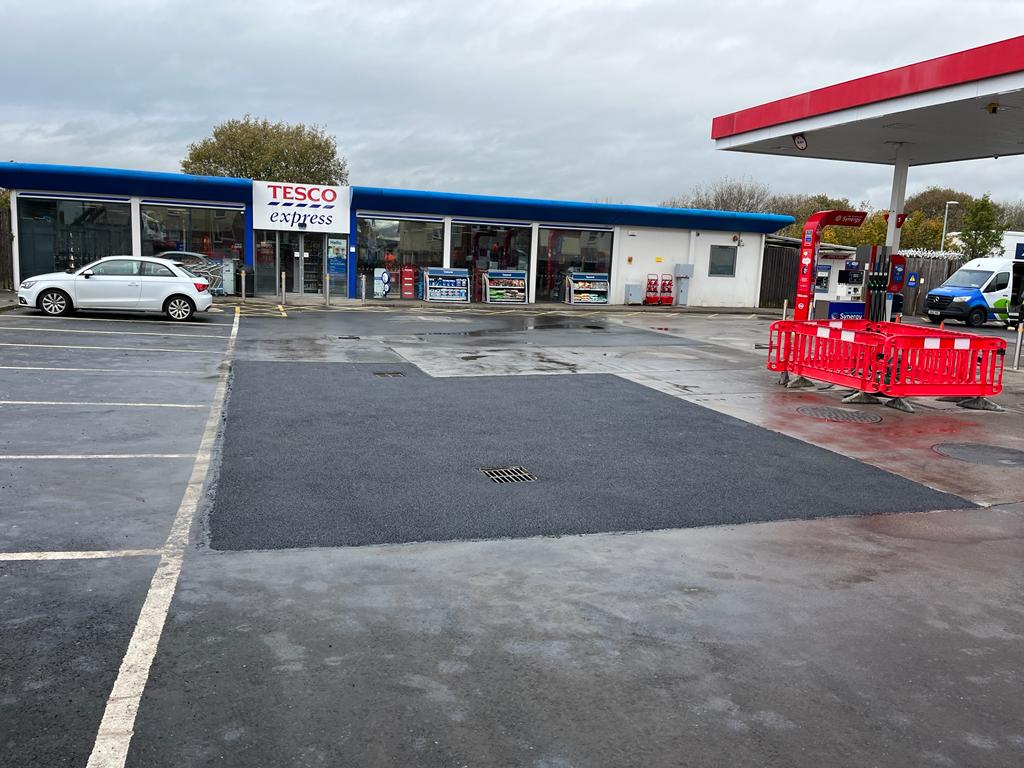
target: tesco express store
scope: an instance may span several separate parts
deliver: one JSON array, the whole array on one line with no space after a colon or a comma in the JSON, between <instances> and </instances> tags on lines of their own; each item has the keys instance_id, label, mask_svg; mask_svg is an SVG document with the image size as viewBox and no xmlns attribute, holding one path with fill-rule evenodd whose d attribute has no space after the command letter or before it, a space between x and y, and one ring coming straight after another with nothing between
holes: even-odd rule
<instances>
[{"instance_id":1,"label":"tesco express store","mask_svg":"<svg viewBox=\"0 0 1024 768\"><path fill-rule=\"evenodd\" d=\"M297 296L322 294L328 281L331 297L376 298L391 301L459 295L467 302L500 300L504 303L563 302L582 295L594 303L620 304L634 300L650 276L675 275L679 302L695 306L757 307L765 236L793 222L789 216L486 196L354 186L342 187L87 167L0 163L0 187L11 190L14 273L15 282L46 272L65 269L113 254L154 255L174 251L191 269L213 273L215 293L238 293L238 270L245 268L249 293L273 295L281 292Z\"/></svg>"}]
</instances>

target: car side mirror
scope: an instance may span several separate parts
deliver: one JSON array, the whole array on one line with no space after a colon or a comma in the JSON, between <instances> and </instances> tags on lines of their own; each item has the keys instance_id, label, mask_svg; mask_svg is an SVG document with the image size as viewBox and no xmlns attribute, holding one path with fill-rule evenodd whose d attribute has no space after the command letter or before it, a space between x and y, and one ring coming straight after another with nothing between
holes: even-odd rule
<instances>
[{"instance_id":1,"label":"car side mirror","mask_svg":"<svg viewBox=\"0 0 1024 768\"><path fill-rule=\"evenodd\" d=\"M93 274L94 274L92 270L87 270L82 273L82 277L89 278L93 276Z\"/></svg>"}]
</instances>

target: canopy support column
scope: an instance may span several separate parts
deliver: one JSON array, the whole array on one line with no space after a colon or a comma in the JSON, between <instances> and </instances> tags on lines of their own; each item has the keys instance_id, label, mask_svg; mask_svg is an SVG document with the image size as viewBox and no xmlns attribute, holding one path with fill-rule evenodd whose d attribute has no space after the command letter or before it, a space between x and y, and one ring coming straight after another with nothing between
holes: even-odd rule
<instances>
[{"instance_id":1,"label":"canopy support column","mask_svg":"<svg viewBox=\"0 0 1024 768\"><path fill-rule=\"evenodd\" d=\"M903 213L909 165L909 151L907 145L903 143L895 143L896 151L887 226L886 243L894 253L899 251L901 229L898 227L899 217Z\"/></svg>"}]
</instances>

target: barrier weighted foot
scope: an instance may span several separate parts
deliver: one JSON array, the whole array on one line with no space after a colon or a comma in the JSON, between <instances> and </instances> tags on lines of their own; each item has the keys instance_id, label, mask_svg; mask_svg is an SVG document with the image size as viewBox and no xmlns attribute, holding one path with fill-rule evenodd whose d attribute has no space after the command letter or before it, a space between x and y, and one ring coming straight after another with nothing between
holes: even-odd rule
<instances>
[{"instance_id":1,"label":"barrier weighted foot","mask_svg":"<svg viewBox=\"0 0 1024 768\"><path fill-rule=\"evenodd\" d=\"M884 404L885 406L907 413L914 413L914 410L908 401L905 398L898 397L887 400Z\"/></svg>"},{"instance_id":2,"label":"barrier weighted foot","mask_svg":"<svg viewBox=\"0 0 1024 768\"><path fill-rule=\"evenodd\" d=\"M985 397L961 398L957 404L961 408L976 410L993 411L1000 412L1004 410L1002 407Z\"/></svg>"},{"instance_id":3,"label":"barrier weighted foot","mask_svg":"<svg viewBox=\"0 0 1024 768\"><path fill-rule=\"evenodd\" d=\"M875 395L861 391L857 391L843 398L841 402L845 404L879 404L883 402L882 399Z\"/></svg>"},{"instance_id":4,"label":"barrier weighted foot","mask_svg":"<svg viewBox=\"0 0 1024 768\"><path fill-rule=\"evenodd\" d=\"M797 376L789 380L785 387L789 388L806 388L815 386L812 381L802 376Z\"/></svg>"}]
</instances>

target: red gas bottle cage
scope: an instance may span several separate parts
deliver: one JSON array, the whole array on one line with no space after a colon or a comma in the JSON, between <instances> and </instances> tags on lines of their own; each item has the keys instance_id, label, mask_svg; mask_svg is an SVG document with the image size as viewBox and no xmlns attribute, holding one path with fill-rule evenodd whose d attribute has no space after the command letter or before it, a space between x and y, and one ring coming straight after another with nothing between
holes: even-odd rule
<instances>
[{"instance_id":1,"label":"red gas bottle cage","mask_svg":"<svg viewBox=\"0 0 1024 768\"><path fill-rule=\"evenodd\" d=\"M919 396L954 396L968 398L993 396L1001 392L1006 343L1004 339L903 324L865 320L817 321L782 320L771 324L768 369L857 389L862 392L896 398Z\"/></svg>"},{"instance_id":2,"label":"red gas bottle cage","mask_svg":"<svg viewBox=\"0 0 1024 768\"><path fill-rule=\"evenodd\" d=\"M648 273L647 277L644 301L644 305L656 305L660 303L660 295L659 276L656 274Z\"/></svg>"},{"instance_id":3,"label":"red gas bottle cage","mask_svg":"<svg viewBox=\"0 0 1024 768\"><path fill-rule=\"evenodd\" d=\"M670 274L662 274L660 284L660 294L659 301L661 305L673 305L673 276Z\"/></svg>"}]
</instances>

